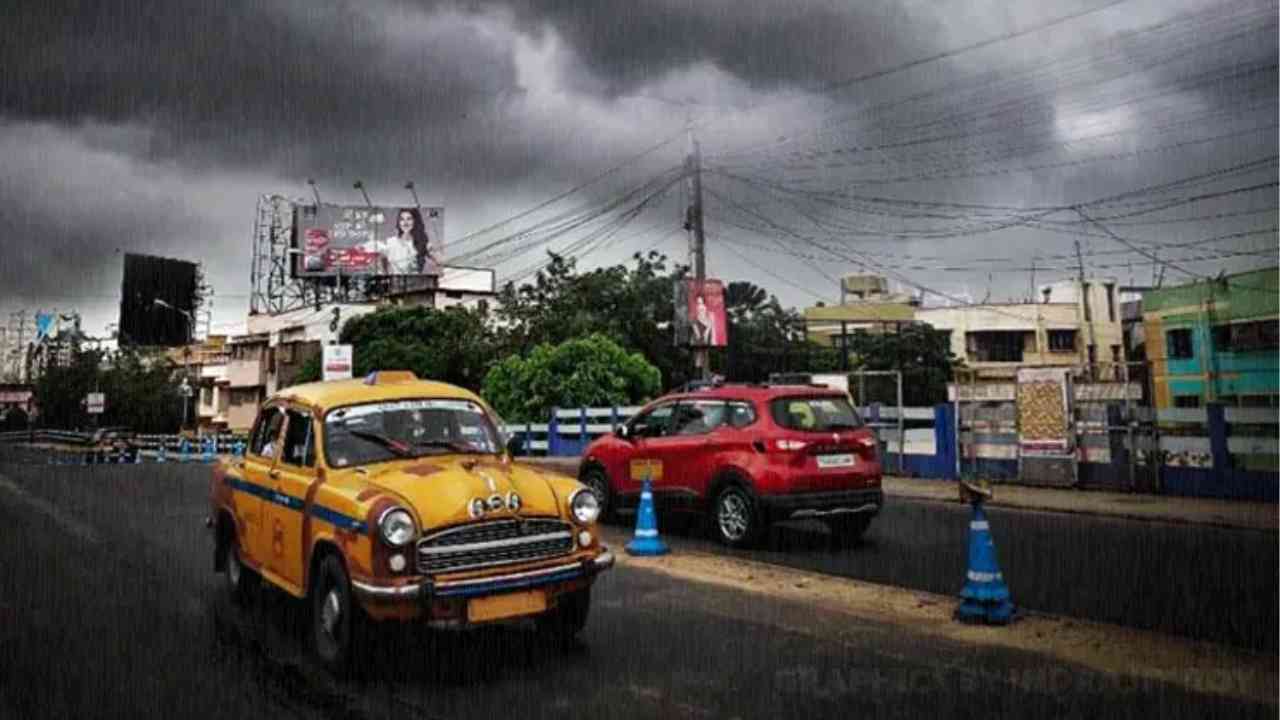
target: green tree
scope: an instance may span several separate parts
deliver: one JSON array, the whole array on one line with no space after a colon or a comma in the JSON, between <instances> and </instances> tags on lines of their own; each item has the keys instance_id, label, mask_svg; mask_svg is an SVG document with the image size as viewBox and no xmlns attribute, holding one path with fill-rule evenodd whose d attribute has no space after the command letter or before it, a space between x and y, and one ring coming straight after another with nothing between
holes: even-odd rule
<instances>
[{"instance_id":1,"label":"green tree","mask_svg":"<svg viewBox=\"0 0 1280 720\"><path fill-rule=\"evenodd\" d=\"M629 352L603 334L594 333L585 337L569 340L556 345L546 343L538 345L525 357L510 355L491 369L484 381L482 394L504 418L514 422L542 421L551 407L609 406L641 403L661 392L661 373L639 353Z\"/></svg>"},{"instance_id":2,"label":"green tree","mask_svg":"<svg viewBox=\"0 0 1280 720\"><path fill-rule=\"evenodd\" d=\"M68 365L47 368L35 384L35 399L40 411L39 424L44 427L69 429L91 427L95 421L84 406L85 396L91 392L103 392L106 401L103 414L96 419L97 424L125 426L135 431L164 433L177 431L182 417L182 397L179 392L180 374L162 353L150 353L124 348L109 356L102 351L86 350L74 354Z\"/></svg>"},{"instance_id":3,"label":"green tree","mask_svg":"<svg viewBox=\"0 0 1280 720\"><path fill-rule=\"evenodd\" d=\"M375 370L411 370L420 377L447 382L474 390L479 388L496 354L494 338L485 312L457 307L440 310L422 306L386 308L350 319L341 327L340 342L353 345L353 374L360 376ZM319 380L320 367L318 362L304 365L305 380Z\"/></svg>"},{"instance_id":4,"label":"green tree","mask_svg":"<svg viewBox=\"0 0 1280 720\"><path fill-rule=\"evenodd\" d=\"M896 332L872 333L862 332L853 334L848 341L851 368L867 370L902 370L904 404L908 406L927 406L946 401L946 384L951 379L953 368L963 364L950 354L949 334L945 331L939 331L923 323L903 324ZM868 401L896 402L896 383L892 377L868 377L865 381Z\"/></svg>"},{"instance_id":5,"label":"green tree","mask_svg":"<svg viewBox=\"0 0 1280 720\"><path fill-rule=\"evenodd\" d=\"M594 333L606 335L622 347L639 352L660 370L664 386L678 385L689 378L691 355L686 349L674 347L670 323L673 317L673 282L686 274L684 266L668 266L666 255L652 251L633 255L631 266L620 265L579 273L574 259L550 253L550 263L530 281L518 286L508 283L498 296L499 340L504 353L524 355L540 344L557 344Z\"/></svg>"}]
</instances>

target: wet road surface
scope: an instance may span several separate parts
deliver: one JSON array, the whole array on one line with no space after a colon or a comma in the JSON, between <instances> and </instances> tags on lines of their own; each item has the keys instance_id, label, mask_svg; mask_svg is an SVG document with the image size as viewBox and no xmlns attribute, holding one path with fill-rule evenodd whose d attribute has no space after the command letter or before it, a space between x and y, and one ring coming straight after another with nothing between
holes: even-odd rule
<instances>
[{"instance_id":1,"label":"wet road surface","mask_svg":"<svg viewBox=\"0 0 1280 720\"><path fill-rule=\"evenodd\" d=\"M375 629L365 671L356 680L333 680L311 661L305 640L305 607L275 592L261 593L249 609L229 605L211 568L211 545L202 524L207 468L169 466L58 468L0 465L0 715L7 717L559 717L601 713L613 717L831 717L862 713L893 717L959 716L1202 717L1210 715L1275 717L1275 706L1249 705L1158 683L1123 682L1030 654L920 638L897 626L855 622L806 606L671 579L633 568L617 568L596 585L591 620L581 642L566 652L545 646L526 628L500 628L459 635L393 627Z\"/></svg>"}]
</instances>

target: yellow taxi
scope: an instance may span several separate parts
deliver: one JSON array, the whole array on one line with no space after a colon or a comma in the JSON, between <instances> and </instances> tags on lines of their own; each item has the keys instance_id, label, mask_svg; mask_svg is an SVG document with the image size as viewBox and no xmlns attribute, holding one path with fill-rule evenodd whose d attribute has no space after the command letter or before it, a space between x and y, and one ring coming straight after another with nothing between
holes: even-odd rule
<instances>
[{"instance_id":1,"label":"yellow taxi","mask_svg":"<svg viewBox=\"0 0 1280 720\"><path fill-rule=\"evenodd\" d=\"M411 373L387 371L356 379L291 386L262 404L243 458L226 458L213 467L208 524L215 538L215 569L223 572L233 599L244 600L261 579L311 604L311 634L319 660L336 671L346 667L362 637L362 623L368 619L418 622L434 627L464 628L527 617L535 618L540 629L563 641L577 634L586 623L594 578L613 565L614 555L602 544L595 524L601 508L594 493L574 479L515 463L492 410L475 393L447 384L420 380Z\"/></svg>"}]
</instances>

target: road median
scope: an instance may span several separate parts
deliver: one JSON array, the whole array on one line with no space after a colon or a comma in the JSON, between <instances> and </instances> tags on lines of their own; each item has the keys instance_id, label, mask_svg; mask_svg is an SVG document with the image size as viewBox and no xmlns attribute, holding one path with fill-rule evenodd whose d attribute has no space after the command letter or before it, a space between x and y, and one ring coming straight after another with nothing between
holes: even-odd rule
<instances>
[{"instance_id":1,"label":"road median","mask_svg":"<svg viewBox=\"0 0 1280 720\"><path fill-rule=\"evenodd\" d=\"M1277 705L1277 657L1236 648L1117 626L1034 612L1022 613L1014 624L1003 627L965 625L952 620L956 598L770 565L763 563L696 552L683 551L667 556L638 558L619 553L619 567L659 573L679 580L728 588L763 598L796 603L865 622L888 624L915 635L966 644L1022 651L1087 670L1103 682L1140 687L1144 684L1166 683L1196 692L1258 703ZM793 619L786 629L807 634L831 636L830 623L797 624ZM608 538L617 545L621 536Z\"/></svg>"}]
</instances>

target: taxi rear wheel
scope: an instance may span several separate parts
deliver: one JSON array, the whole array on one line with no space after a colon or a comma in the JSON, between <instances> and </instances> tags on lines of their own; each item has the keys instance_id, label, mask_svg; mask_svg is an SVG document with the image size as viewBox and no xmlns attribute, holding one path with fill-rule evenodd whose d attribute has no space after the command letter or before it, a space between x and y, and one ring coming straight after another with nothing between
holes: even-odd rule
<instances>
[{"instance_id":1,"label":"taxi rear wheel","mask_svg":"<svg viewBox=\"0 0 1280 720\"><path fill-rule=\"evenodd\" d=\"M228 593L233 601L238 604L247 604L250 600L259 583L258 575L252 570L244 565L242 559L238 542L234 536L227 540L225 578Z\"/></svg>"},{"instance_id":2,"label":"taxi rear wheel","mask_svg":"<svg viewBox=\"0 0 1280 720\"><path fill-rule=\"evenodd\" d=\"M329 555L321 562L312 591L312 631L314 648L319 659L326 668L335 674L344 675L350 670L361 626L361 610L353 601L349 579L342 562L336 555Z\"/></svg>"}]
</instances>

